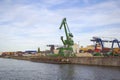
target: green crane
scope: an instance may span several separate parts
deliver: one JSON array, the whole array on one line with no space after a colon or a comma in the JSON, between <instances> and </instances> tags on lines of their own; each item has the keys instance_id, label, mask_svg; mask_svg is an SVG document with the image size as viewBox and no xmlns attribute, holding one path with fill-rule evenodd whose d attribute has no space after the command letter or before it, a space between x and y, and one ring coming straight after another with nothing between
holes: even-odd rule
<instances>
[{"instance_id":1,"label":"green crane","mask_svg":"<svg viewBox=\"0 0 120 80\"><path fill-rule=\"evenodd\" d=\"M67 23L66 19L65 17L62 21L62 22L59 29L63 29L61 28L64 27L65 34L66 36L66 40L63 40L63 36L61 36L61 39L64 45L64 48L62 48L64 54L64 50L67 50L69 52L73 52L72 46L74 45L74 41L72 40L73 36L72 33L71 33ZM61 50L61 49L60 48L60 50Z\"/></svg>"}]
</instances>

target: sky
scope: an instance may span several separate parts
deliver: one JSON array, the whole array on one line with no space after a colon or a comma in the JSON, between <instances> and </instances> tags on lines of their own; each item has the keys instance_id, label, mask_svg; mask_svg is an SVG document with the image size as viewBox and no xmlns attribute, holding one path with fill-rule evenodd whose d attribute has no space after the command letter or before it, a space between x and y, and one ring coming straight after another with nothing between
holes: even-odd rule
<instances>
[{"instance_id":1,"label":"sky","mask_svg":"<svg viewBox=\"0 0 120 80\"><path fill-rule=\"evenodd\" d=\"M66 39L64 31L63 27L61 30L59 29L62 19L66 17L68 25L72 34L74 35L73 39L75 43L79 44L79 46L85 46L93 44L94 43L89 40L94 36L105 38L109 39L116 38L120 41L120 0L0 0L0 51L18 51L33 50L37 50L38 46L42 50L50 49L49 48L45 46L49 44L62 45L62 41L60 39L61 36L64 36L64 39Z\"/></svg>"}]
</instances>

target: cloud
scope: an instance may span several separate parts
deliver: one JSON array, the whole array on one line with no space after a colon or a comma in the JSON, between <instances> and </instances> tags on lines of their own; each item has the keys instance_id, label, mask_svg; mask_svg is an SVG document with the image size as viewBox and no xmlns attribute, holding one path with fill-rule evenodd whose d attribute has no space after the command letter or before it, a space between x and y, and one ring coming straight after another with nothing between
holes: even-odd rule
<instances>
[{"instance_id":1,"label":"cloud","mask_svg":"<svg viewBox=\"0 0 120 80\"><path fill-rule=\"evenodd\" d=\"M76 43L77 42L78 44L78 41L80 46L84 46L85 48L85 46L93 44L93 42L89 41L93 38L91 37L99 37L104 40L112 40L116 38L119 40L120 40L120 36L119 38L120 33L119 32L120 28L118 26L117 28L111 27L113 28L109 28L99 29L93 32L89 33L77 33L79 34L75 35L74 39ZM110 47L111 46L109 42L109 46L105 44L106 47ZM115 47L117 47L116 45Z\"/></svg>"},{"instance_id":2,"label":"cloud","mask_svg":"<svg viewBox=\"0 0 120 80\"><path fill-rule=\"evenodd\" d=\"M0 40L0 45L1 51L7 51L32 49L36 49L40 46L42 50L47 49L44 45L51 44L62 44L60 37L61 35L65 35L64 30L65 29L59 30L59 28L60 24L63 17L67 17L67 21L71 31L74 35L74 41L77 43L79 40L81 45L87 45L92 43L88 40L93 36L108 36L113 37L115 34L117 38L118 37L120 28L119 29L120 21L120 15L119 17L120 12L119 8L120 6L118 5L119 1L112 1L110 0L99 3L93 4L91 4L89 0L83 0L83 1L86 6L82 6L82 7L75 3L79 2L79 0L77 0L73 1L73 3L68 0L52 0L48 1L46 0L38 2L36 1L30 3L22 1L14 2L11 0L5 0L7 1L3 1L4 5L1 5L0 10ZM27 4L22 4L25 3ZM68 3L70 4L65 4Z\"/></svg>"},{"instance_id":3,"label":"cloud","mask_svg":"<svg viewBox=\"0 0 120 80\"><path fill-rule=\"evenodd\" d=\"M59 14L67 16L74 25L78 27L88 27L88 26L91 27L95 27L107 25L112 24L120 23L120 18L119 14L120 14L119 6L118 4L117 6L115 1L110 1L112 2L106 2L98 4L91 6L79 8L75 8L65 9L58 10L58 12ZM79 26L78 25L79 23Z\"/></svg>"}]
</instances>

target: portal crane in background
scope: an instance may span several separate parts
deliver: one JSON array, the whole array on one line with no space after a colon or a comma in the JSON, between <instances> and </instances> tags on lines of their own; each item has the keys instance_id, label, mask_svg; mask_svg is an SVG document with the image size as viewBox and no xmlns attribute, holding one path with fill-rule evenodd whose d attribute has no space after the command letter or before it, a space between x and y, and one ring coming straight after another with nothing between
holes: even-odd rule
<instances>
[{"instance_id":1,"label":"portal crane in background","mask_svg":"<svg viewBox=\"0 0 120 80\"><path fill-rule=\"evenodd\" d=\"M90 40L94 42L95 42L95 51L100 50L101 52L105 52L106 49L111 50L114 54L114 52L117 53L118 53L118 52L120 49L120 43L119 45L120 41L118 39L114 38L111 40L106 40L99 37L92 37L94 38ZM104 42L112 43L112 44L111 48L105 48L104 46ZM114 48L114 44L117 43L118 47L119 48ZM97 45L100 45L101 46L101 50L99 49L97 49Z\"/></svg>"},{"instance_id":2,"label":"portal crane in background","mask_svg":"<svg viewBox=\"0 0 120 80\"><path fill-rule=\"evenodd\" d=\"M94 38L90 40L94 42L95 42L95 49L97 49L97 46L100 45L101 45L101 50L103 50L104 46L104 42L110 42L107 40L102 40L101 38L97 37L92 37Z\"/></svg>"},{"instance_id":3,"label":"portal crane in background","mask_svg":"<svg viewBox=\"0 0 120 80\"><path fill-rule=\"evenodd\" d=\"M65 17L62 21L61 25L60 25L59 29L62 29L63 26L65 32L66 38L66 40L63 39L63 36L61 36L61 40L64 46L63 48L60 48L60 52L58 53L61 53L61 49L63 54L65 50L66 50L71 53L73 52L73 48L72 47L74 44L74 42L72 38L73 38L73 34L71 33L67 23L66 19Z\"/></svg>"},{"instance_id":4,"label":"portal crane in background","mask_svg":"<svg viewBox=\"0 0 120 80\"><path fill-rule=\"evenodd\" d=\"M64 47L61 45L50 44L45 46L50 47L50 52L53 53L54 53L55 47L59 48L60 47Z\"/></svg>"},{"instance_id":5,"label":"portal crane in background","mask_svg":"<svg viewBox=\"0 0 120 80\"><path fill-rule=\"evenodd\" d=\"M117 40L119 39L115 39L109 42L113 42L112 43L111 49L113 49L114 43L117 43L118 44L118 48L120 48L120 43L119 45L120 41Z\"/></svg>"}]
</instances>

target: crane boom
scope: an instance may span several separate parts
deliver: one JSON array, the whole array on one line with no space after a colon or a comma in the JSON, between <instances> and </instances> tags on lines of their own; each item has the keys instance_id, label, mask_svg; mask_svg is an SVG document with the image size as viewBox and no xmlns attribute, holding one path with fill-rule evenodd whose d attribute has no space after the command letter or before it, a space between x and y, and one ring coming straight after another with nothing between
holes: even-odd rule
<instances>
[{"instance_id":1,"label":"crane boom","mask_svg":"<svg viewBox=\"0 0 120 80\"><path fill-rule=\"evenodd\" d=\"M73 36L72 33L71 33L67 23L66 19L65 17L62 21L60 26L59 29L63 29L61 28L64 27L65 34L66 36L66 40L63 40L63 36L61 36L61 39L64 45L69 47L70 46L74 44L73 40L72 39Z\"/></svg>"},{"instance_id":2,"label":"crane boom","mask_svg":"<svg viewBox=\"0 0 120 80\"><path fill-rule=\"evenodd\" d=\"M68 34L67 29L68 25L67 24L66 19L65 17L62 21L62 22L59 29L60 29L64 26L65 33L66 35L67 40L68 38ZM62 36L61 39L63 38Z\"/></svg>"}]
</instances>

